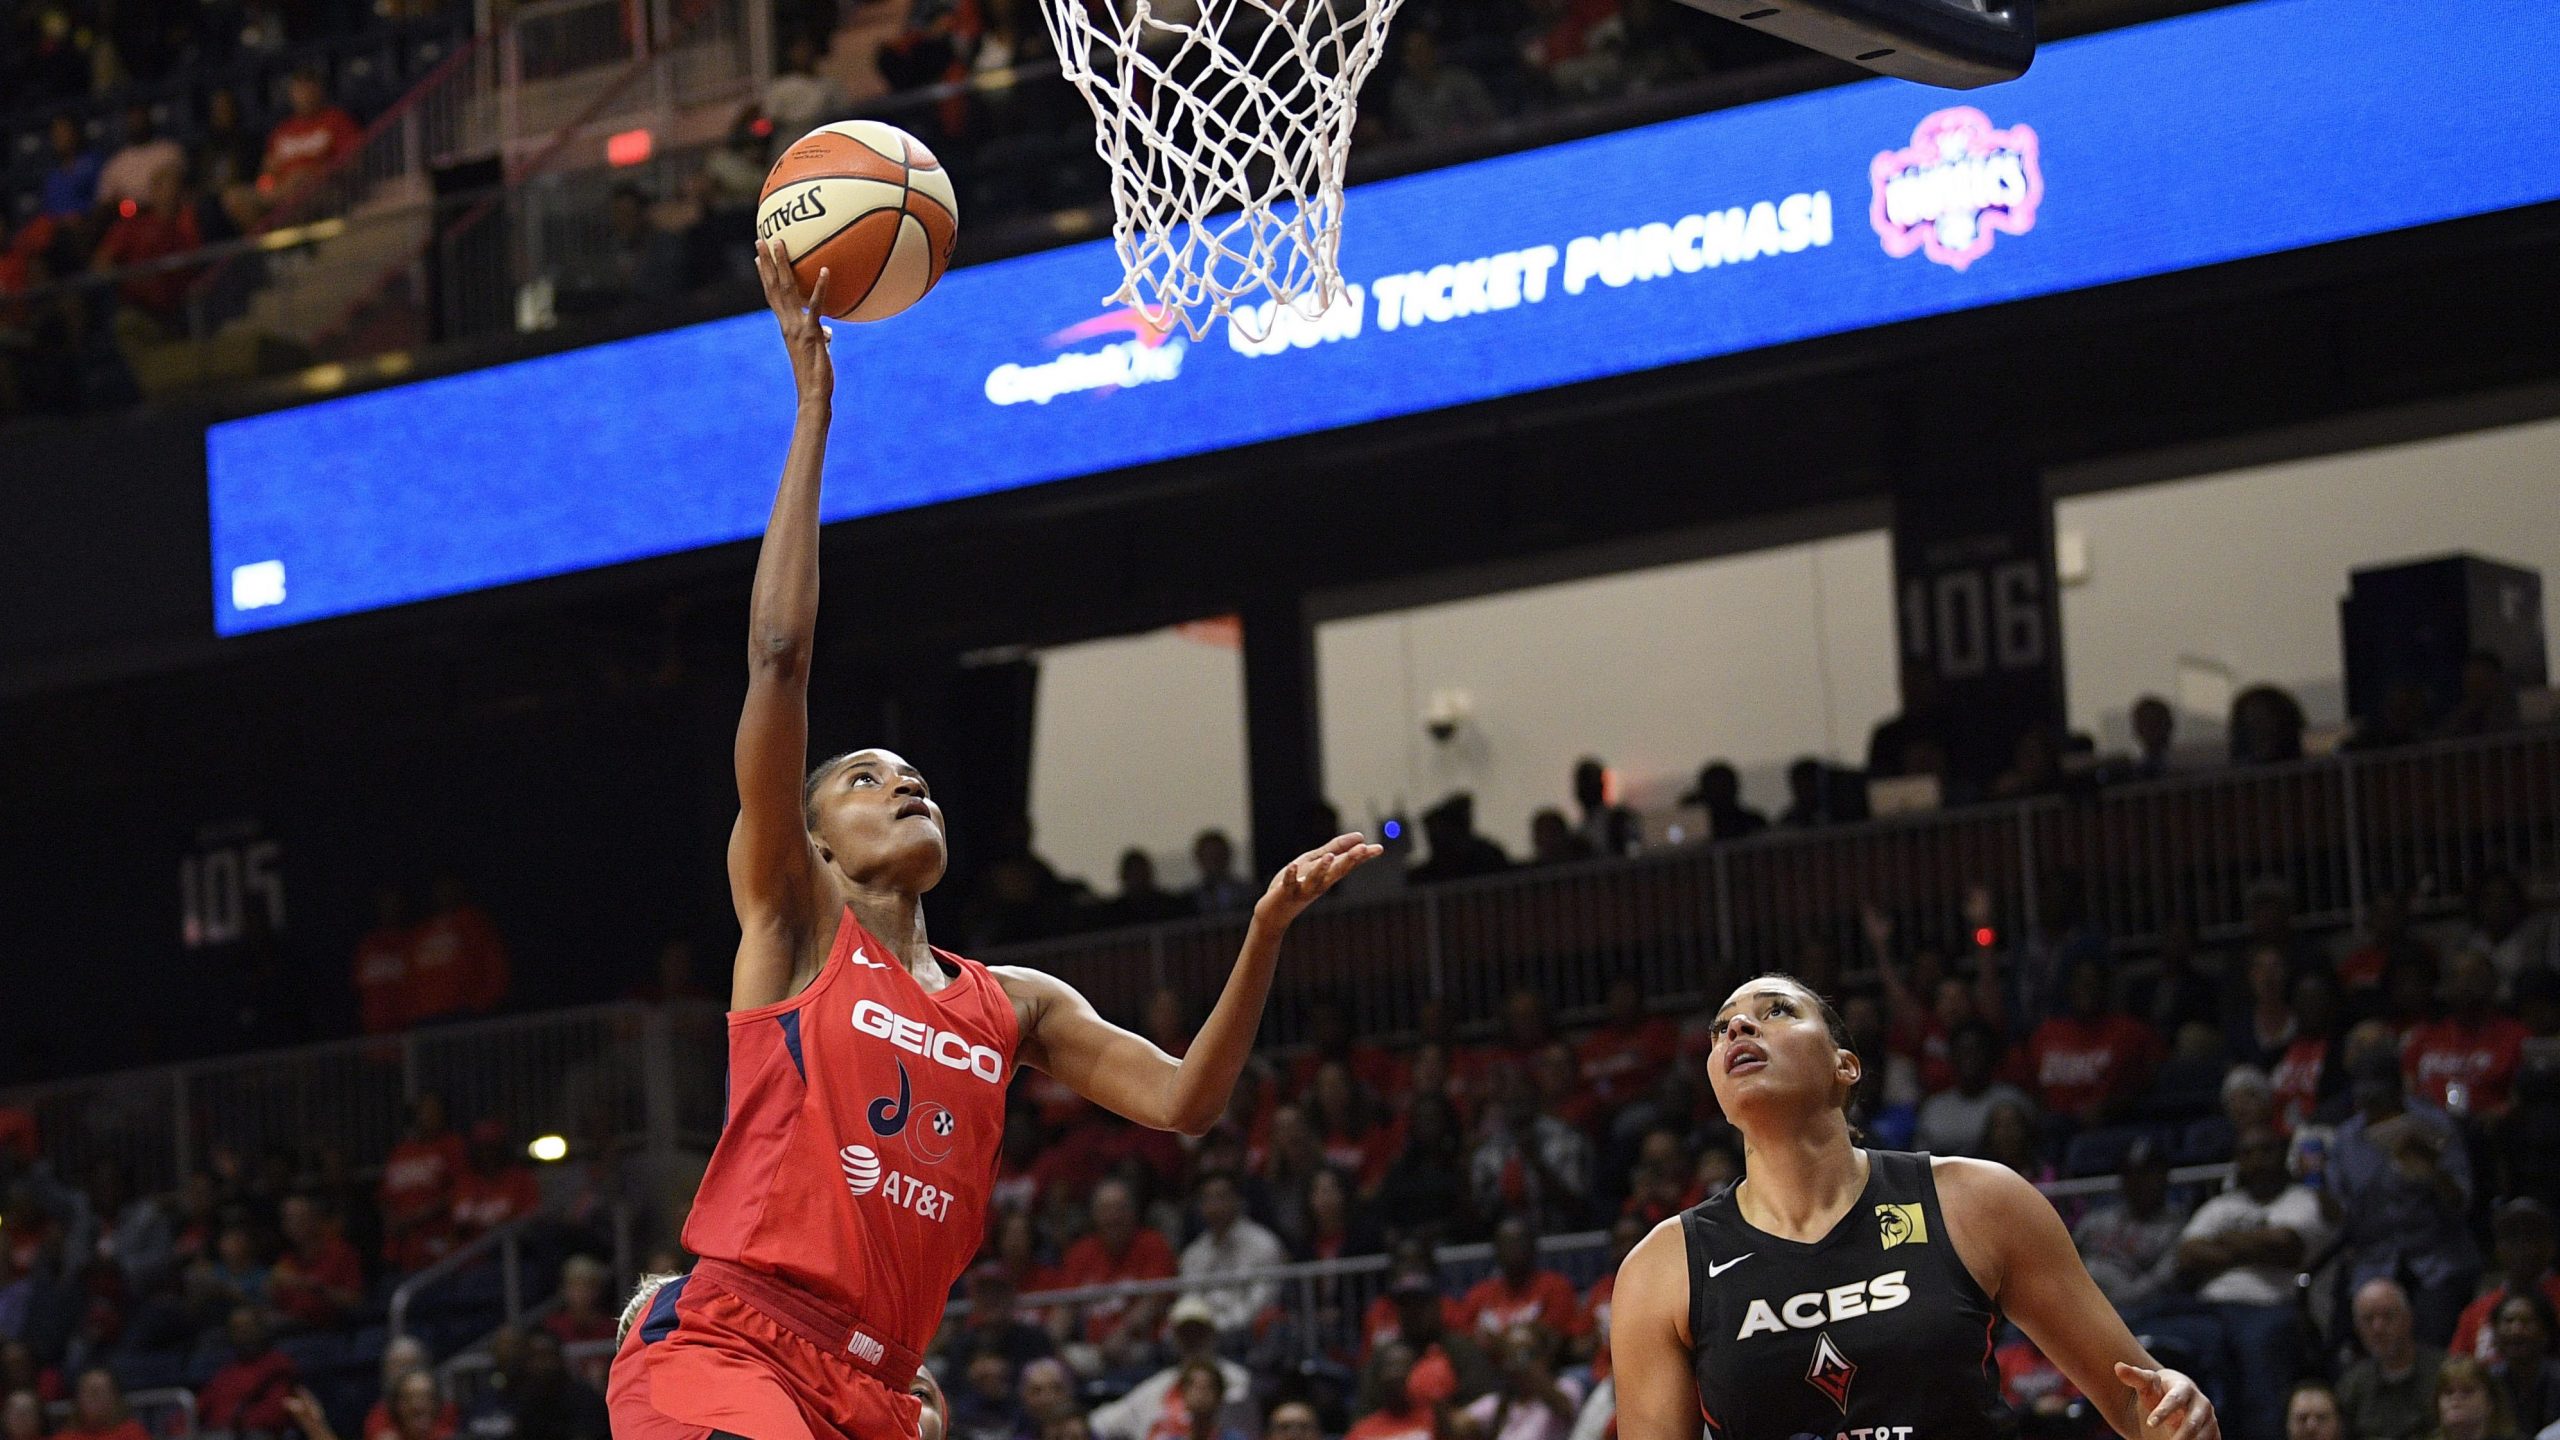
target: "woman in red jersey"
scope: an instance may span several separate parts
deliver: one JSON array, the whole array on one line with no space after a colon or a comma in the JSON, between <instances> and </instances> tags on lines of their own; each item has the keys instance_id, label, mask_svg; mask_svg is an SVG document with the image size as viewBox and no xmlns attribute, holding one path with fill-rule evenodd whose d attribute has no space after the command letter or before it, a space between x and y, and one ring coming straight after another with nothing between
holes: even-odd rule
<instances>
[{"instance_id":1,"label":"woman in red jersey","mask_svg":"<svg viewBox=\"0 0 2560 1440\"><path fill-rule=\"evenodd\" d=\"M834 384L822 304L827 275L804 297L779 247L760 247L757 264L797 379L798 416L753 583L747 695L733 753L741 806L727 852L731 890L742 933L733 971L727 1120L683 1231L696 1268L647 1295L611 1369L609 1399L618 1440L827 1440L919 1435L920 1401L909 1391L949 1293L985 1235L1008 1087L1018 1065L1036 1066L1095 1102L1145 1126L1200 1135L1221 1115L1252 1046L1288 924L1379 848L1347 834L1289 864L1262 897L1225 990L1182 1059L1103 1019L1073 987L1038 971L987 968L929 945L921 900L946 869L944 819L917 769L886 749L854 750L806 772L808 676L816 618L820 480Z\"/></svg>"},{"instance_id":2,"label":"woman in red jersey","mask_svg":"<svg viewBox=\"0 0 2560 1440\"><path fill-rule=\"evenodd\" d=\"M1839 1016L1810 987L1787 975L1762 975L1737 988L1715 1014L1707 1063L1715 1098L1745 1138L1746 1178L1654 1228L1622 1262L1613 1296L1609 1338L1621 1440L1697 1440L1702 1417L1710 1440L1988 1440L2015 1433L2002 1399L1992 1342L2003 1316L2016 1323L2126 1440L2219 1440L2215 1410L2191 1379L2150 1357L2091 1280L2058 1213L2030 1183L2000 1164L1858 1147L1844 1111L1863 1071Z\"/></svg>"}]
</instances>

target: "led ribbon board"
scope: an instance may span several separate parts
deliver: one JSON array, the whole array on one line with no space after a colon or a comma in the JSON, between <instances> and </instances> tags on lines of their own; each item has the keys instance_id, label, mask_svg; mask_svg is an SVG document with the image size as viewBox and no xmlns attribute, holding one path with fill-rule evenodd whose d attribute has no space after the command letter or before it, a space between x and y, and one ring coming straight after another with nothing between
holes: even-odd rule
<instances>
[{"instance_id":1,"label":"led ribbon board","mask_svg":"<svg viewBox=\"0 0 2560 1440\"><path fill-rule=\"evenodd\" d=\"M1824 336L2560 199L2560 85L2535 57L2560 53L2560 4L2506 0L2414 8L2391 0L2262 0L2047 47L2027 77L1956 97L1895 81L1868 82L1371 184L1352 192L1342 254L1350 298L1258 347L1225 335L1199 346L1144 332L1131 315L1096 308L1120 274L1105 242L955 271L916 311L876 327L838 327L839 403L822 510L832 522ZM792 393L771 318L754 314L215 425L207 436L216 629L233 635L712 545L759 532L791 423Z\"/></svg>"}]
</instances>

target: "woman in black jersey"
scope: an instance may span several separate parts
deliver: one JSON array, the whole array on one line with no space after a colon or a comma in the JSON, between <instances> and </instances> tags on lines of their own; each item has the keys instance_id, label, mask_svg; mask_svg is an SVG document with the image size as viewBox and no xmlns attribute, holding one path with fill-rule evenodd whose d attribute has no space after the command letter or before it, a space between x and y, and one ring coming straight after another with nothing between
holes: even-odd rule
<instances>
[{"instance_id":1,"label":"woman in black jersey","mask_svg":"<svg viewBox=\"0 0 2560 1440\"><path fill-rule=\"evenodd\" d=\"M1622 1263L1613 1299L1611 1344L1620 1440L1696 1440L1702 1414L1711 1440L1975 1440L2012 1431L1990 1351L2000 1317L2013 1320L2128 1440L2219 1440L2214 1409L2188 1376L2157 1365L2091 1281L2051 1203L2015 1172L1986 1162L1856 1147L1844 1108L1863 1070L1835 1013L1801 981L1772 974L1744 983L1717 1012L1708 1063L1715 1096L1746 1142L1745 1180L1656 1227Z\"/></svg>"}]
</instances>

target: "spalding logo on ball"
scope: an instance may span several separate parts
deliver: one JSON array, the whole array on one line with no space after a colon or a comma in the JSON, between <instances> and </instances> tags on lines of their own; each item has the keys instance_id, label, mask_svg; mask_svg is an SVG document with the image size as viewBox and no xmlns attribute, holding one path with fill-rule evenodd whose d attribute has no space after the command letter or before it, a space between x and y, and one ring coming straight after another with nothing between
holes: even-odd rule
<instances>
[{"instance_id":1,"label":"spalding logo on ball","mask_svg":"<svg viewBox=\"0 0 2560 1440\"><path fill-rule=\"evenodd\" d=\"M764 184L757 222L758 241L782 241L804 294L815 288L822 268L829 272L825 309L832 318L874 322L902 312L930 291L948 267L957 235L956 197L949 175L923 144L899 128L875 121L857 120L824 125L793 143L774 164Z\"/></svg>"}]
</instances>

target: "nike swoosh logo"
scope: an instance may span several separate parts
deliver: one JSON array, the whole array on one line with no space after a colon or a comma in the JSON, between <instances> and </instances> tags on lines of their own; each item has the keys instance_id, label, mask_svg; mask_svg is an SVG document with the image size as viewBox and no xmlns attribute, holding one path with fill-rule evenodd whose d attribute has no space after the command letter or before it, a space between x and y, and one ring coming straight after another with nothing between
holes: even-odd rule
<instances>
[{"instance_id":1,"label":"nike swoosh logo","mask_svg":"<svg viewBox=\"0 0 2560 1440\"><path fill-rule=\"evenodd\" d=\"M1750 1254L1745 1254L1733 1258L1719 1264L1711 1262L1706 1269L1710 1278L1718 1276L1727 1270L1747 1259L1752 1258Z\"/></svg>"}]
</instances>

